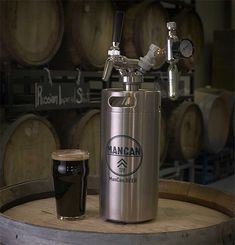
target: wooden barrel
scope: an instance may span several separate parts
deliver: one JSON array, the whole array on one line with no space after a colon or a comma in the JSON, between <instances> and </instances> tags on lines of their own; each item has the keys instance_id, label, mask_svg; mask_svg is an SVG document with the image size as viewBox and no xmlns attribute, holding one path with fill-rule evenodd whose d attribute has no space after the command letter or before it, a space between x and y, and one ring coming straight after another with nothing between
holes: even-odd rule
<instances>
[{"instance_id":1,"label":"wooden barrel","mask_svg":"<svg viewBox=\"0 0 235 245\"><path fill-rule=\"evenodd\" d=\"M229 115L228 110L226 104L219 94L205 92L207 91L203 89L195 90L194 97L195 101L199 106L202 112L203 116L204 131L203 136L203 148L206 152L213 153L217 153L223 149L227 141L229 132Z\"/></svg>"},{"instance_id":2,"label":"wooden barrel","mask_svg":"<svg viewBox=\"0 0 235 245\"><path fill-rule=\"evenodd\" d=\"M177 28L177 34L180 39L189 39L193 42L194 48L194 53L192 57L188 59L183 59L179 61L180 68L183 70L189 70L193 69L199 60L199 59L202 54L204 43L204 35L203 26L199 15L193 10L184 9L174 17L175 22L176 20Z\"/></svg>"},{"instance_id":3,"label":"wooden barrel","mask_svg":"<svg viewBox=\"0 0 235 245\"><path fill-rule=\"evenodd\" d=\"M18 118L16 121L6 127L5 128L0 137L0 175L1 185L11 185L22 182L41 178L45 178L51 175L51 152L58 148L59 148L59 141L57 135L49 122L45 118L31 114L27 114Z\"/></svg>"},{"instance_id":4,"label":"wooden barrel","mask_svg":"<svg viewBox=\"0 0 235 245\"><path fill-rule=\"evenodd\" d=\"M88 0L75 0L65 3L65 31L63 43L57 57L56 56L54 62L56 67L68 68L80 66L86 69L102 69L108 56L108 50L112 44L113 15L113 9L111 0L98 1Z\"/></svg>"},{"instance_id":5,"label":"wooden barrel","mask_svg":"<svg viewBox=\"0 0 235 245\"><path fill-rule=\"evenodd\" d=\"M216 88L210 86L206 86L206 87L196 89L197 93L203 93L212 94L220 97L223 101L227 111L229 120L229 130L228 137L227 141L229 144L233 142L233 136L234 132L233 128L234 126L233 121L233 117L235 101L235 92L230 91L228 90Z\"/></svg>"},{"instance_id":6,"label":"wooden barrel","mask_svg":"<svg viewBox=\"0 0 235 245\"><path fill-rule=\"evenodd\" d=\"M100 110L91 110L85 113L79 114L73 110L69 110L62 113L60 112L56 114L50 116L50 120L54 126L60 138L61 144L63 148L78 148L86 150L90 153L89 164L90 171L90 175L99 175L100 151Z\"/></svg>"},{"instance_id":7,"label":"wooden barrel","mask_svg":"<svg viewBox=\"0 0 235 245\"><path fill-rule=\"evenodd\" d=\"M202 143L203 124L202 117L199 107L195 103L186 101L177 106L176 108L171 111L168 120L169 143L167 155L167 158L173 160L182 160L180 159L186 160L195 158L199 153L201 149Z\"/></svg>"},{"instance_id":8,"label":"wooden barrel","mask_svg":"<svg viewBox=\"0 0 235 245\"><path fill-rule=\"evenodd\" d=\"M144 57L149 49L150 44L154 44L162 48L166 47L167 30L166 26L167 20L167 15L165 10L160 3L156 2L146 2L144 3L137 4L127 10L124 23L123 32L122 43L123 49L127 57L134 58ZM165 61L165 57L163 57L157 61L155 68L159 68L163 65Z\"/></svg>"},{"instance_id":9,"label":"wooden barrel","mask_svg":"<svg viewBox=\"0 0 235 245\"><path fill-rule=\"evenodd\" d=\"M220 191L190 183L173 181L159 181L159 198L158 213L156 219L150 222L146 222L141 224L117 224L104 221L99 215L99 200L98 195L87 195L86 218L76 221L61 221L56 218L55 200L52 196L53 189L51 183L45 181L31 182L5 188L0 190L0 235L2 244L33 244L37 245L42 244L56 244L60 245L68 244L107 245L112 244L116 245L143 244L153 245L158 244L178 245L199 244L233 244L235 237L235 197Z\"/></svg>"},{"instance_id":10,"label":"wooden barrel","mask_svg":"<svg viewBox=\"0 0 235 245\"><path fill-rule=\"evenodd\" d=\"M60 0L53 0L41 1L33 0L29 1L23 0L2 0L0 3L0 36L5 47L5 48L16 61L24 65L39 65L44 64L50 60L56 53L61 43L64 27L63 13Z\"/></svg>"}]
</instances>

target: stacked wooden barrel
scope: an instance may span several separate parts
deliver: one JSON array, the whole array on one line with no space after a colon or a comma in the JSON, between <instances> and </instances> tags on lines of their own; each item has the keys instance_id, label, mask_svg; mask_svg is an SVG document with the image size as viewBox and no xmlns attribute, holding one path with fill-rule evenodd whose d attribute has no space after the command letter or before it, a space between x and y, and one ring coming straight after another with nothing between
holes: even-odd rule
<instances>
[{"instance_id":1,"label":"stacked wooden barrel","mask_svg":"<svg viewBox=\"0 0 235 245\"><path fill-rule=\"evenodd\" d=\"M166 110L168 111L167 121L167 125L169 141L167 155L167 160L187 160L195 158L199 153L201 149L202 141L202 134L203 130L202 117L199 107L194 103L189 101L185 101L185 102L178 104L177 103L170 106L166 106Z\"/></svg>"},{"instance_id":2,"label":"stacked wooden barrel","mask_svg":"<svg viewBox=\"0 0 235 245\"><path fill-rule=\"evenodd\" d=\"M0 53L0 58L2 61L12 59L14 59L21 64L30 66L35 65L41 65L50 61L60 47L64 29L63 9L60 0L36 1L38 0L25 1L17 0L7 1L9 0L4 0L0 2L0 41L3 52Z\"/></svg>"},{"instance_id":3,"label":"stacked wooden barrel","mask_svg":"<svg viewBox=\"0 0 235 245\"><path fill-rule=\"evenodd\" d=\"M57 64L53 67L65 68L69 63L71 68L78 66L90 69L92 68L99 69L103 68L107 55L107 51L112 43L112 32L113 10L111 1L69 1L62 6L61 0L36 1L38 0L26 1L15 0L11 1L3 0L0 4L0 58L1 62L14 60L22 65L33 66L37 66L46 64L52 60L57 52L56 62L52 62L52 65ZM63 36L63 45L61 46Z\"/></svg>"},{"instance_id":4,"label":"stacked wooden barrel","mask_svg":"<svg viewBox=\"0 0 235 245\"><path fill-rule=\"evenodd\" d=\"M107 52L112 43L113 14L114 11L110 0L101 1L83 0L67 1L64 6L65 20L65 32L61 48L52 63L53 66L57 68L73 68L79 66L86 69L94 69L99 70L103 68L108 55Z\"/></svg>"},{"instance_id":5,"label":"stacked wooden barrel","mask_svg":"<svg viewBox=\"0 0 235 245\"><path fill-rule=\"evenodd\" d=\"M112 35L114 8L111 0L100 1L82 0L65 1L62 6L61 0L36 1L38 0L26 1L15 0L11 1L3 0L0 4L0 47L3 46L6 53L2 58L11 57L23 65L42 65L50 62L54 68L72 68L79 66L85 69L102 70L107 56L107 51L112 44ZM127 57L138 58L146 54L151 43L155 44L161 48L166 48L167 33L166 22L175 19L177 23L177 32L180 38L189 38L194 42L195 50L194 56L189 62L183 61L185 67L190 70L198 58L202 49L203 41L203 29L198 15L193 11L183 10L176 16L169 19L169 14L162 4L156 2L144 2L132 4L126 11L121 46L121 50ZM195 157L200 150L201 128L200 113L193 103L185 103L170 112L167 116L163 116L161 120L161 162L163 162L166 156L170 159L189 159ZM99 149L99 142L100 132L98 128L100 119L99 112L91 111L82 116L72 112L67 113L72 120L62 123L59 127L55 122L55 127L59 132L63 148L67 147L72 148L80 147L88 148L94 157L91 161L91 166L96 166L91 171L94 175L98 175ZM164 56L157 60L155 68L160 69L164 63ZM63 121L62 115L58 121ZM83 136L85 131L88 137ZM191 118L195 117L195 123Z\"/></svg>"},{"instance_id":6,"label":"stacked wooden barrel","mask_svg":"<svg viewBox=\"0 0 235 245\"><path fill-rule=\"evenodd\" d=\"M207 88L200 88L195 91L195 101L199 106L202 112L203 116L204 131L203 134L203 149L208 152L213 153L218 153L223 149L227 142L229 134L230 123L232 119L230 119L232 116L232 112L234 97L232 93L228 97L228 93L222 91L222 90Z\"/></svg>"},{"instance_id":7,"label":"stacked wooden barrel","mask_svg":"<svg viewBox=\"0 0 235 245\"><path fill-rule=\"evenodd\" d=\"M100 151L100 110L90 110L83 113L78 114L75 110L70 110L68 111L51 113L50 120L52 124L55 128L59 136L61 143L62 148L71 148L69 149L78 148L87 150L90 154L89 162L90 174L91 176L95 176L99 175Z\"/></svg>"},{"instance_id":8,"label":"stacked wooden barrel","mask_svg":"<svg viewBox=\"0 0 235 245\"><path fill-rule=\"evenodd\" d=\"M58 136L50 123L43 117L32 114L27 114L22 116L21 116L11 123L5 121L1 122L0 141L0 185L11 185L31 180L47 178L51 176L51 152L60 147Z\"/></svg>"},{"instance_id":9,"label":"stacked wooden barrel","mask_svg":"<svg viewBox=\"0 0 235 245\"><path fill-rule=\"evenodd\" d=\"M52 68L74 68L79 66L85 69L92 69L99 70L103 68L107 56L107 52L112 43L112 36L114 9L112 1L108 0L102 1L82 0L65 1L62 6L61 0L36 1L38 0L26 1L14 0L10 1L4 0L0 2L0 60L4 61L12 59L23 65L36 66L47 64L49 61ZM134 58L138 58L146 54L151 43L155 44L161 48L166 48L167 32L166 23L171 20L175 20L177 24L177 33L180 38L188 38L193 41L195 50L193 57L191 59L182 61L182 69L192 69L197 61L202 51L203 43L203 30L200 18L196 12L192 10L184 10L175 16L171 18L167 10L158 2L143 2L139 3L134 3L126 10L121 45L121 50L127 57ZM155 68L159 69L165 63L165 58L163 54L156 61Z\"/></svg>"},{"instance_id":10,"label":"stacked wooden barrel","mask_svg":"<svg viewBox=\"0 0 235 245\"><path fill-rule=\"evenodd\" d=\"M124 27L123 32L122 47L124 52L126 56L132 58L136 58L143 57L147 52L149 48L150 44L154 44L163 49L166 45L167 31L166 24L168 19L167 12L160 3L156 2L145 2L138 4L134 5L127 10L125 17ZM160 57L162 58L156 61L155 68L159 68L165 63L164 57Z\"/></svg>"}]
</instances>

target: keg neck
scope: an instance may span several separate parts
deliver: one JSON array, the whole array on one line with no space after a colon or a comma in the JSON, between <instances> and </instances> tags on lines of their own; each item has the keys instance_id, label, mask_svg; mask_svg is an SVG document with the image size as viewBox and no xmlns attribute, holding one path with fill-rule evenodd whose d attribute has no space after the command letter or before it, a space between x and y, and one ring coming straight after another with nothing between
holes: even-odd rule
<instances>
[{"instance_id":1,"label":"keg neck","mask_svg":"<svg viewBox=\"0 0 235 245\"><path fill-rule=\"evenodd\" d=\"M123 76L121 77L121 81L123 84L123 89L126 91L136 91L140 89L140 85L143 81L143 77L142 75L132 74L128 74L130 75Z\"/></svg>"}]
</instances>

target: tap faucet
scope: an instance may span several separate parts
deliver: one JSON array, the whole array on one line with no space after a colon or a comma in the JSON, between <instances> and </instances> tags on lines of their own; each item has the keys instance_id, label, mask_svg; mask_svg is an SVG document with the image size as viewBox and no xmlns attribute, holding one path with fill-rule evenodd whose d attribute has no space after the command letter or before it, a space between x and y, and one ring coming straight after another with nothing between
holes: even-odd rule
<instances>
[{"instance_id":1,"label":"tap faucet","mask_svg":"<svg viewBox=\"0 0 235 245\"><path fill-rule=\"evenodd\" d=\"M176 33L176 22L168 22L167 25L168 32L167 43L166 48L160 48L153 44L150 45L149 50L145 56L138 59L132 59L121 55L119 47L120 42L121 38L124 14L120 11L117 11L115 17L113 29L113 38L112 45L108 51L108 57L106 61L104 69L102 78L104 81L108 81L114 68L118 71L120 75L120 79L124 85L124 89L128 91L131 90L138 90L142 81L143 83L143 74L151 69L155 64L157 59L161 59L164 55L166 60L169 64L168 69L169 91L169 98L173 100L178 99L178 83L179 77L177 63L180 58L189 58L193 53L193 48L192 43L189 39L184 39L180 41ZM184 48L187 47L187 50Z\"/></svg>"},{"instance_id":2,"label":"tap faucet","mask_svg":"<svg viewBox=\"0 0 235 245\"><path fill-rule=\"evenodd\" d=\"M115 16L112 46L108 51L108 58L106 61L104 69L102 78L104 81L108 81L111 75L112 69L115 68L119 72L121 81L123 82L125 90L138 90L141 82L143 82L143 74L148 71L154 66L157 52L161 49L153 44L150 45L148 53L143 57L139 59L132 59L127 57L120 54L119 46L121 37L123 21L124 16L122 11L117 11Z\"/></svg>"}]
</instances>

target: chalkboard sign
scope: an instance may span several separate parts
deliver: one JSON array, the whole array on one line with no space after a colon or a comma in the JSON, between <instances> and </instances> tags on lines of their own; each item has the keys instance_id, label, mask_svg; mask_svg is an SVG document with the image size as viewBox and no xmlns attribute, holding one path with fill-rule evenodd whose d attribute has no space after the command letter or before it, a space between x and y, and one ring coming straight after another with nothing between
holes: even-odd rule
<instances>
[{"instance_id":1,"label":"chalkboard sign","mask_svg":"<svg viewBox=\"0 0 235 245\"><path fill-rule=\"evenodd\" d=\"M36 83L35 86L35 109L38 110L62 109L71 108L75 108L79 106L81 104L90 102L89 101L89 95L88 91L79 85L75 83L45 83L41 82L43 83Z\"/></svg>"}]
</instances>

